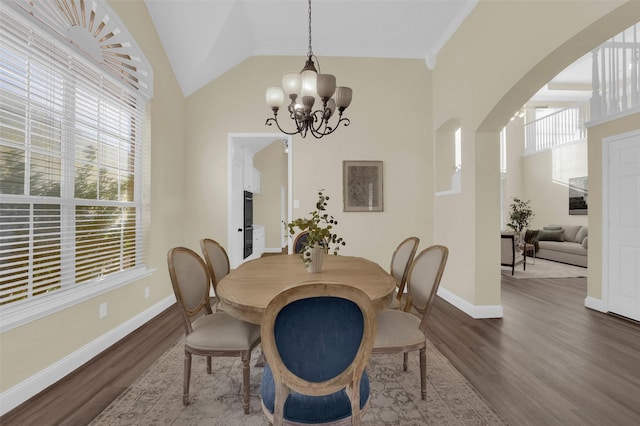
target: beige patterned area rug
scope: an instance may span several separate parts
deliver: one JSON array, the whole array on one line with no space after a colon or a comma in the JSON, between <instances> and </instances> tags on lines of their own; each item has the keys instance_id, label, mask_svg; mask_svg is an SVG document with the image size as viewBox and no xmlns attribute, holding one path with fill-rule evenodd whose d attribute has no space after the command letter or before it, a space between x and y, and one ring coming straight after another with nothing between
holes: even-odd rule
<instances>
[{"instance_id":1,"label":"beige patterned area rug","mask_svg":"<svg viewBox=\"0 0 640 426\"><path fill-rule=\"evenodd\" d=\"M516 265L513 277L519 279L546 278L558 278L581 277L586 277L588 272L587 268L557 262L544 259L536 259L532 261L530 258L527 258L526 272L521 264ZM501 273L507 276L511 276L512 267L501 266Z\"/></svg>"},{"instance_id":2,"label":"beige patterned area rug","mask_svg":"<svg viewBox=\"0 0 640 426\"><path fill-rule=\"evenodd\" d=\"M262 369L253 365L258 356L259 349L253 352L251 374L251 403L249 416L243 413L241 391L241 364L238 358L213 358L212 375L206 374L206 361L204 357L193 356L190 396L190 405L182 406L184 343L180 340L147 370L135 383L126 390L90 424L95 426L114 425L267 425L268 421L261 410L259 391ZM504 421L435 347L428 340L428 393L426 401L420 400L418 352L410 353L410 364L408 372L402 371L402 355L372 355L368 369L371 381L371 399L362 424L370 425L506 425Z\"/></svg>"}]
</instances>

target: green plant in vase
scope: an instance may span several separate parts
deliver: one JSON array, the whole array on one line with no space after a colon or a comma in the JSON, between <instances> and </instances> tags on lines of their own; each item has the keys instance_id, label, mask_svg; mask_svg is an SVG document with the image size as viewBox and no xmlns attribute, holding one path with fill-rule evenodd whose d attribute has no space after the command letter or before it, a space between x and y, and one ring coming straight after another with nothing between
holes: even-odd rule
<instances>
[{"instance_id":1,"label":"green plant in vase","mask_svg":"<svg viewBox=\"0 0 640 426\"><path fill-rule=\"evenodd\" d=\"M326 212L329 196L325 195L322 189L318 191L318 200L316 204L316 210L309 213L310 217L300 218L294 220L286 225L291 235L295 235L296 229L300 232L308 232L307 238L303 243L301 255L306 266L312 262L312 249L320 247L326 253L337 255L340 248L346 244L343 238L338 236L334 230L334 226L338 224L337 220L331 215Z\"/></svg>"},{"instance_id":2,"label":"green plant in vase","mask_svg":"<svg viewBox=\"0 0 640 426\"><path fill-rule=\"evenodd\" d=\"M530 200L524 201L520 200L519 198L513 197L513 203L510 204L509 221L506 225L514 230L518 242L522 241L521 240L522 231L529 226L531 219L535 216L530 206Z\"/></svg>"}]
</instances>

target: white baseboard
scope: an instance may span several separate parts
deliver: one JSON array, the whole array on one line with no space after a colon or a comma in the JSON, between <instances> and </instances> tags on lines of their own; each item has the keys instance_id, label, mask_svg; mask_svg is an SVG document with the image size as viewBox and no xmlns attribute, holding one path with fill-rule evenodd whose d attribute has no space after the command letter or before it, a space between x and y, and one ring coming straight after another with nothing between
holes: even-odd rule
<instances>
[{"instance_id":1,"label":"white baseboard","mask_svg":"<svg viewBox=\"0 0 640 426\"><path fill-rule=\"evenodd\" d=\"M475 319L494 318L503 318L503 307L500 305L474 305L455 294L441 287L439 287L437 294L443 299L450 303L470 316Z\"/></svg>"},{"instance_id":2,"label":"white baseboard","mask_svg":"<svg viewBox=\"0 0 640 426\"><path fill-rule=\"evenodd\" d=\"M585 299L584 303L585 307L601 312L606 313L609 312L605 303L602 299L598 299L588 296Z\"/></svg>"},{"instance_id":3,"label":"white baseboard","mask_svg":"<svg viewBox=\"0 0 640 426\"><path fill-rule=\"evenodd\" d=\"M171 295L112 330L25 380L0 394L0 417L72 372L159 314L168 308L176 302L175 296Z\"/></svg>"}]
</instances>

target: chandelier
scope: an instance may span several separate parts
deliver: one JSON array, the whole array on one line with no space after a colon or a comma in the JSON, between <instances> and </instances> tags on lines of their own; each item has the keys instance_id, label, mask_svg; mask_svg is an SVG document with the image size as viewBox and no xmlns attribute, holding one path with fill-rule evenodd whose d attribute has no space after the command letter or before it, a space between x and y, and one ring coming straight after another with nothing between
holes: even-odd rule
<instances>
[{"instance_id":1,"label":"chandelier","mask_svg":"<svg viewBox=\"0 0 640 426\"><path fill-rule=\"evenodd\" d=\"M311 0L308 0L308 50L306 63L300 73L292 72L284 74L282 81L282 87L269 87L266 92L266 102L273 112L273 117L267 119L265 125L271 126L275 124L281 132L290 135L300 134L304 138L309 132L316 138L321 138L334 132L341 123L346 127L351 121L342 114L350 104L352 97L352 89L348 87L336 87L336 79L334 75L318 73L313 61L314 56L320 69L319 59L312 53L311 32ZM285 103L285 94L290 100L288 107L289 117L295 125L295 131L289 132L283 129L278 121L278 111ZM333 116L337 107L338 113L338 119L335 125L329 125L329 121ZM321 108L314 110L312 109L318 97L322 104ZM300 97L301 103L297 102Z\"/></svg>"}]
</instances>

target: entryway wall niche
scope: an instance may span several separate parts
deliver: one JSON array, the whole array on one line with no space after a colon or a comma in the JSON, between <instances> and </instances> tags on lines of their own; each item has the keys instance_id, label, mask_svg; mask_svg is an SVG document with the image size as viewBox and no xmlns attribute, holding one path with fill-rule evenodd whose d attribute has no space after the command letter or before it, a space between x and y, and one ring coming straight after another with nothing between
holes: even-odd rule
<instances>
[{"instance_id":1,"label":"entryway wall niche","mask_svg":"<svg viewBox=\"0 0 640 426\"><path fill-rule=\"evenodd\" d=\"M461 128L459 119L455 118L447 121L436 131L434 163L436 191L436 196L443 195L453 194L461 192Z\"/></svg>"}]
</instances>

